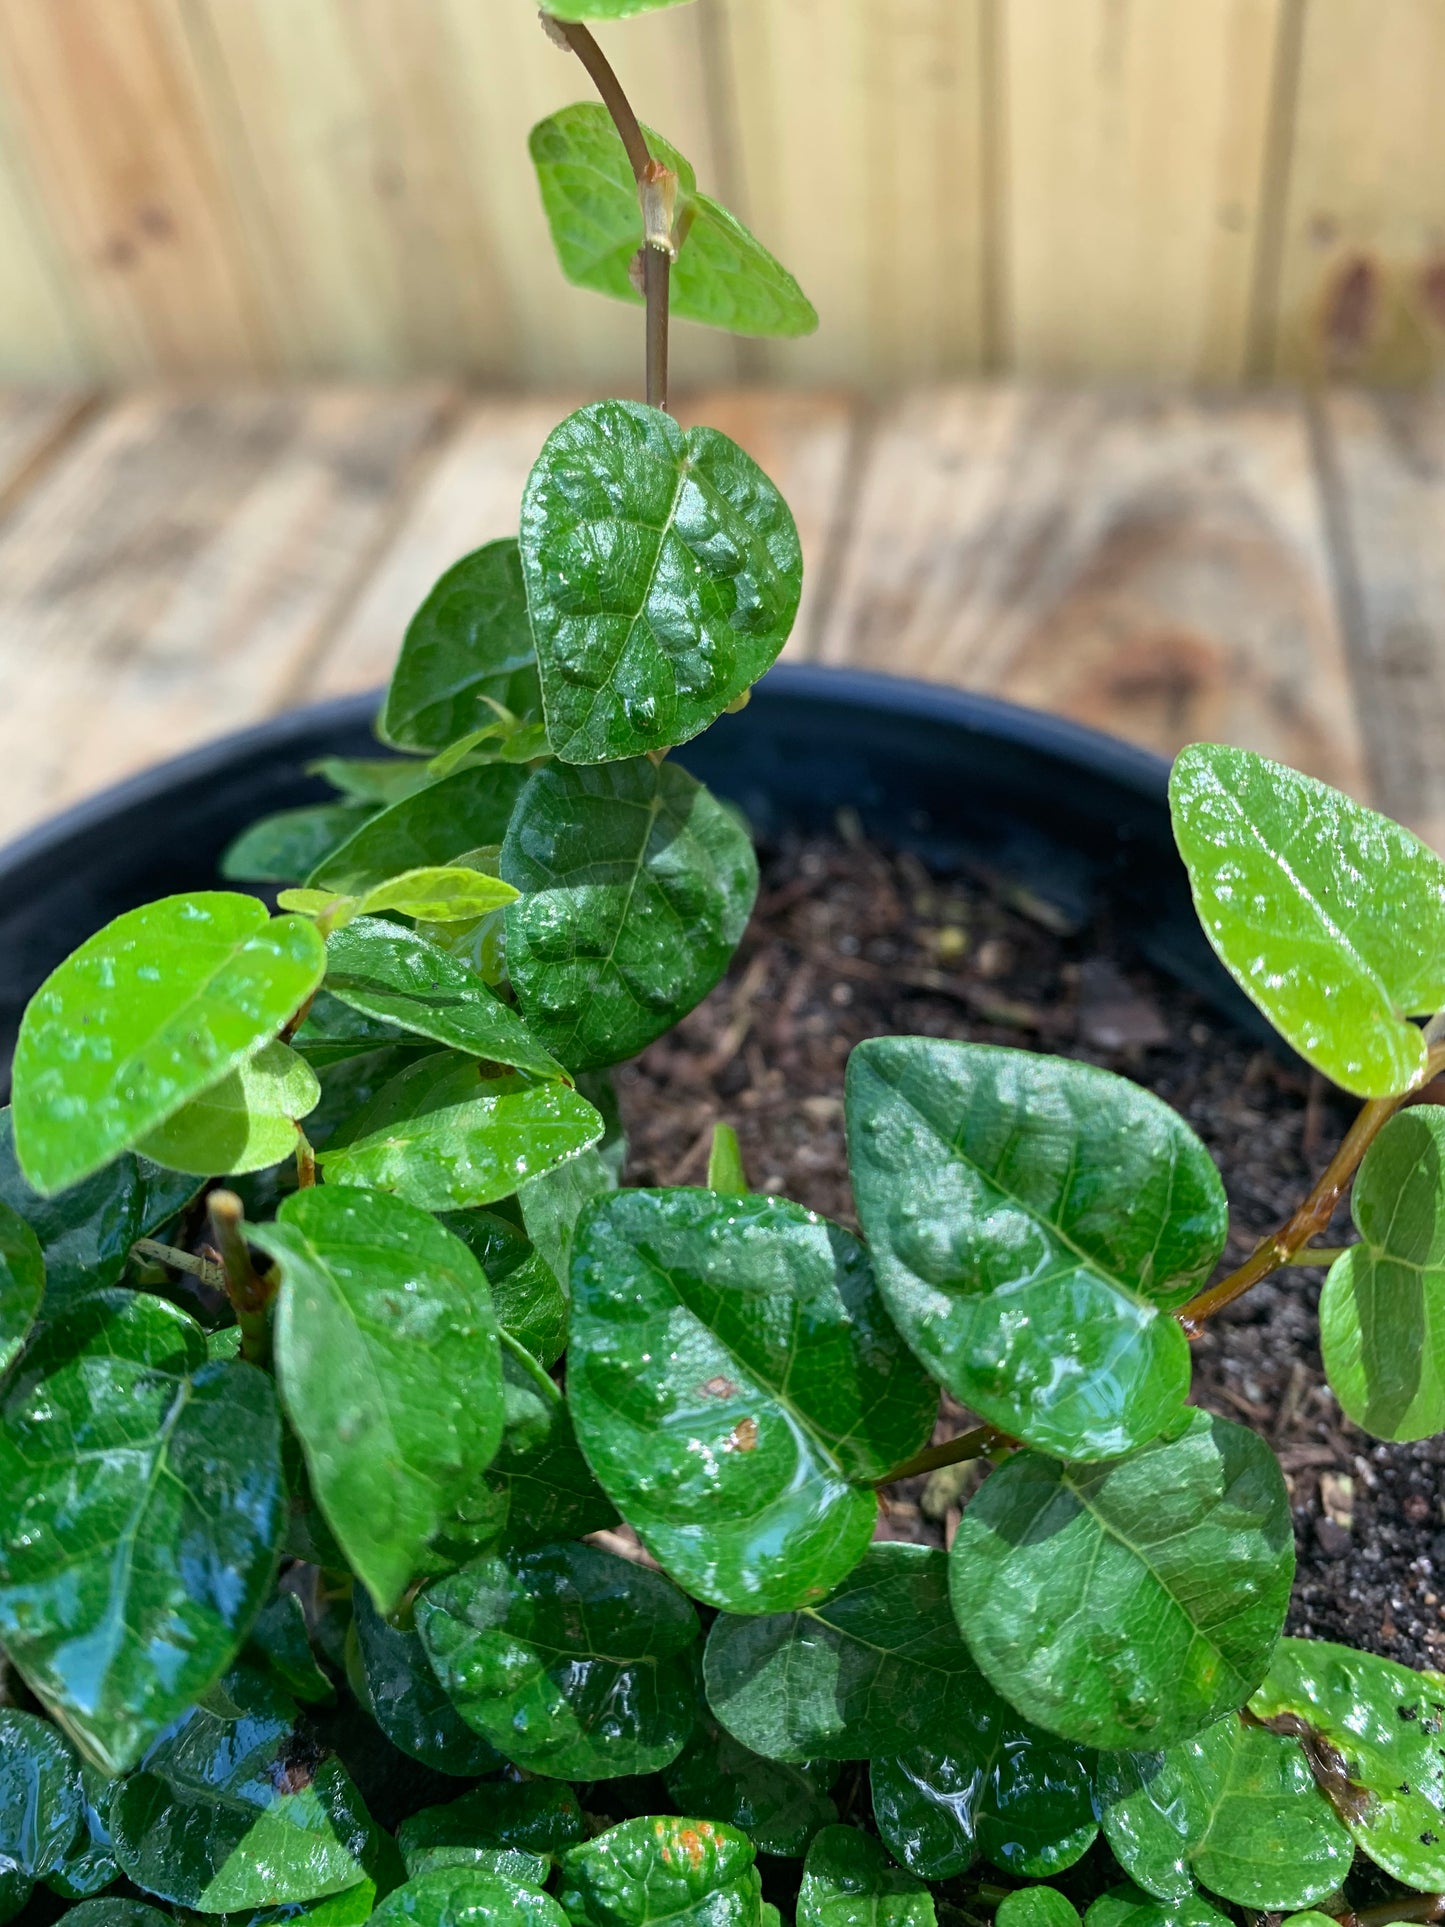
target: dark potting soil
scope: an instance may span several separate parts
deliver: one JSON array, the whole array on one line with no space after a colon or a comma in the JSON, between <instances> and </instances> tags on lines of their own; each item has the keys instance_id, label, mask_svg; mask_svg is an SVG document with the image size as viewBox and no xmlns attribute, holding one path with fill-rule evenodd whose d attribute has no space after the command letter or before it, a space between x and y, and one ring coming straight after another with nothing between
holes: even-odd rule
<instances>
[{"instance_id":1,"label":"dark potting soil","mask_svg":"<svg viewBox=\"0 0 1445 1927\"><path fill-rule=\"evenodd\" d=\"M1222 1272L1236 1264L1297 1205L1347 1127L1355 1108L1323 1082L1242 1037L1199 998L1140 962L1122 933L1101 924L1079 931L1026 890L979 875L933 875L914 857L867 843L845 814L837 838L791 841L763 852L760 903L727 979L677 1028L616 1077L630 1140L628 1182L671 1185L703 1182L714 1120L736 1125L750 1182L856 1228L847 1174L841 1101L845 1060L856 1042L886 1033L979 1040L1082 1059L1134 1078L1173 1105L1199 1133L1221 1168L1230 1202L1232 1230ZM1288 1630L1348 1643L1420 1667L1445 1667L1445 1439L1404 1446L1377 1443L1346 1420L1322 1376L1316 1313L1322 1270L1278 1272L1212 1321L1194 1347L1194 1403L1260 1431L1278 1453L1292 1498L1299 1564ZM946 1545L983 1467L951 1467L890 1492L878 1531L885 1537ZM949 1438L975 1421L945 1397L935 1439Z\"/></svg>"}]
</instances>

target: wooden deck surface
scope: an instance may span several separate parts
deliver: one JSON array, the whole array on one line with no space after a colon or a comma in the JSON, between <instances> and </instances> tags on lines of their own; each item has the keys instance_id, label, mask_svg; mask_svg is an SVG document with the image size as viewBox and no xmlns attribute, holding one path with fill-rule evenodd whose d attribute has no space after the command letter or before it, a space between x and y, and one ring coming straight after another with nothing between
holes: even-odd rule
<instances>
[{"instance_id":1,"label":"wooden deck surface","mask_svg":"<svg viewBox=\"0 0 1445 1927\"><path fill-rule=\"evenodd\" d=\"M686 398L679 415L713 422L751 449L790 498L802 534L808 586L790 657L867 666L986 690L1108 729L1166 754L1200 736L1232 740L1287 760L1391 811L1445 850L1445 399L1347 393L1220 400L967 386L915 391L877 407L839 395L727 390ZM402 388L163 390L119 396L0 394L0 842L81 796L202 741L295 705L384 681L408 617L439 572L476 543L515 530L521 484L547 430L578 396L496 399L433 383Z\"/></svg>"}]
</instances>

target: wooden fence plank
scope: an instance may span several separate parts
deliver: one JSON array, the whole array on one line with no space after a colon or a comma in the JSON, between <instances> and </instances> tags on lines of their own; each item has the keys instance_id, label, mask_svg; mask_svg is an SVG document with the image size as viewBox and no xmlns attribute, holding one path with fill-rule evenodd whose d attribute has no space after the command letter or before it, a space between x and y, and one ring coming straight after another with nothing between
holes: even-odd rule
<instances>
[{"instance_id":1,"label":"wooden fence plank","mask_svg":"<svg viewBox=\"0 0 1445 1927\"><path fill-rule=\"evenodd\" d=\"M0 390L0 517L9 514L93 403L84 392L31 389Z\"/></svg>"}]
</instances>

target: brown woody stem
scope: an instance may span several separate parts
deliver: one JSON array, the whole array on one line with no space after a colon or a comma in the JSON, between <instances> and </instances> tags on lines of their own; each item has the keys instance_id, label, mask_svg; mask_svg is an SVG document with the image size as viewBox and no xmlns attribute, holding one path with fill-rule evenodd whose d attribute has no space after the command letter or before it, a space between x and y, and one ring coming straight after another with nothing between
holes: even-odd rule
<instances>
[{"instance_id":1,"label":"brown woody stem","mask_svg":"<svg viewBox=\"0 0 1445 1927\"><path fill-rule=\"evenodd\" d=\"M275 1290L254 1269L244 1234L244 1213L241 1201L233 1192L218 1189L209 1196L208 1205L214 1244L221 1258L227 1294L234 1308L242 1335L241 1356L248 1362L263 1366L269 1357L270 1337L268 1307Z\"/></svg>"},{"instance_id":2,"label":"brown woody stem","mask_svg":"<svg viewBox=\"0 0 1445 1927\"><path fill-rule=\"evenodd\" d=\"M991 1425L983 1425L958 1435L954 1438L924 1449L907 1461L891 1470L882 1478L873 1482L877 1486L884 1486L909 1478L926 1474L945 1466L965 1462L986 1456L999 1447L1012 1447L1014 1441Z\"/></svg>"}]
</instances>

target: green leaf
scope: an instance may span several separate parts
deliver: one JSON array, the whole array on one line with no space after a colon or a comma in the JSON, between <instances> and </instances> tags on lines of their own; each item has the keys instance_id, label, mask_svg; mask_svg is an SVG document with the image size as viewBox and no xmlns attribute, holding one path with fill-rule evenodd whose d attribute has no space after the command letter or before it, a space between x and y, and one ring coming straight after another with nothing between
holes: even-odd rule
<instances>
[{"instance_id":1,"label":"green leaf","mask_svg":"<svg viewBox=\"0 0 1445 1927\"><path fill-rule=\"evenodd\" d=\"M937 1413L937 1391L914 1363L888 1322L864 1248L850 1234L792 1203L761 1197L729 1197L707 1190L625 1191L591 1204L582 1217L573 1254L568 1386L579 1439L600 1482L660 1564L693 1595L726 1611L776 1613L826 1598L868 1550L877 1516L876 1481L928 1439Z\"/></svg>"},{"instance_id":2,"label":"green leaf","mask_svg":"<svg viewBox=\"0 0 1445 1927\"><path fill-rule=\"evenodd\" d=\"M421 920L446 923L475 921L513 900L516 892L494 875L460 864L412 869L371 888L360 900L360 914L369 915L387 911Z\"/></svg>"},{"instance_id":3,"label":"green leaf","mask_svg":"<svg viewBox=\"0 0 1445 1927\"><path fill-rule=\"evenodd\" d=\"M417 1573L454 1497L474 1483L494 1455L502 1433L502 1387L498 1335L484 1276L466 1246L427 1214L399 1199L350 1187L322 1186L295 1193L282 1204L276 1224L254 1227L250 1235L283 1269L275 1320L276 1369L283 1402L304 1449L312 1490L350 1565L383 1611L392 1611Z\"/></svg>"},{"instance_id":4,"label":"green leaf","mask_svg":"<svg viewBox=\"0 0 1445 1927\"><path fill-rule=\"evenodd\" d=\"M686 4L686 0L554 0L550 0L546 11L556 18L569 21L614 20L681 4Z\"/></svg>"},{"instance_id":5,"label":"green leaf","mask_svg":"<svg viewBox=\"0 0 1445 1927\"><path fill-rule=\"evenodd\" d=\"M547 767L531 776L502 851L502 874L524 894L505 911L507 969L524 1016L541 1041L574 1072L598 1068L634 1055L690 1011L722 977L751 913L757 889L757 867L750 840L734 815L675 763L642 759L598 770Z\"/></svg>"},{"instance_id":6,"label":"green leaf","mask_svg":"<svg viewBox=\"0 0 1445 1927\"><path fill-rule=\"evenodd\" d=\"M301 1902L349 1889L363 1882L375 1829L342 1764L295 1723L294 1709L283 1693L256 1675L237 1668L224 1680L223 1712L200 1705L158 1741L121 1789L111 1809L115 1851L120 1867L138 1887L181 1906L211 1914Z\"/></svg>"},{"instance_id":7,"label":"green leaf","mask_svg":"<svg viewBox=\"0 0 1445 1927\"><path fill-rule=\"evenodd\" d=\"M1167 1902L1156 1899L1128 1883L1110 1889L1093 1902L1085 1914L1085 1927L1232 1927L1229 1918L1197 1895L1181 1901Z\"/></svg>"},{"instance_id":8,"label":"green leaf","mask_svg":"<svg viewBox=\"0 0 1445 1927\"><path fill-rule=\"evenodd\" d=\"M707 1188L715 1192L734 1195L746 1195L749 1189L736 1130L725 1122L718 1122L714 1127L707 1172Z\"/></svg>"},{"instance_id":9,"label":"green leaf","mask_svg":"<svg viewBox=\"0 0 1445 1927\"><path fill-rule=\"evenodd\" d=\"M1421 1674L1389 1660L1324 1641L1287 1638L1276 1646L1267 1678L1249 1702L1250 1712L1303 1737L1357 1845L1378 1867L1412 1887L1437 1891L1445 1883L1445 1681L1435 1671Z\"/></svg>"},{"instance_id":10,"label":"green leaf","mask_svg":"<svg viewBox=\"0 0 1445 1927\"><path fill-rule=\"evenodd\" d=\"M1199 920L1225 967L1276 1028L1309 1063L1347 1090L1368 1098L1395 1095L1414 1087L1424 1075L1427 1049L1420 1030L1406 1019L1445 1006L1445 862L1408 831L1324 784L1246 750L1196 743L1177 756L1169 784L1175 836L1189 873Z\"/></svg>"},{"instance_id":11,"label":"green leaf","mask_svg":"<svg viewBox=\"0 0 1445 1927\"><path fill-rule=\"evenodd\" d=\"M1080 1744L1108 1748L1167 1747L1193 1735L1245 1698L1263 1677L1284 1619L1295 1565L1289 1498L1275 1456L1252 1431L1192 1409L1155 1442L1115 1461L1077 1466L1021 1451L986 1481L964 1514L950 1557L954 1607L975 1658L992 1685L1029 1719Z\"/></svg>"},{"instance_id":12,"label":"green leaf","mask_svg":"<svg viewBox=\"0 0 1445 1927\"><path fill-rule=\"evenodd\" d=\"M391 1893L370 1918L375 1927L567 1927L566 1915L550 1896L478 1867L458 1866L427 1871Z\"/></svg>"},{"instance_id":13,"label":"green leaf","mask_svg":"<svg viewBox=\"0 0 1445 1927\"><path fill-rule=\"evenodd\" d=\"M322 1704L335 1698L331 1683L320 1667L312 1650L305 1610L294 1592L278 1590L262 1609L251 1628L245 1658L258 1670L270 1674L281 1689L306 1704Z\"/></svg>"},{"instance_id":14,"label":"green leaf","mask_svg":"<svg viewBox=\"0 0 1445 1927\"><path fill-rule=\"evenodd\" d=\"M321 759L307 766L307 773L323 777L345 796L350 803L386 807L427 786L431 778L425 765L397 757L355 759L332 756Z\"/></svg>"},{"instance_id":15,"label":"green leaf","mask_svg":"<svg viewBox=\"0 0 1445 1927\"><path fill-rule=\"evenodd\" d=\"M281 1027L321 982L325 950L314 928L302 918L271 918L259 900L230 893L213 892L169 898L124 914L87 941L47 978L22 1017L14 1064L13 1120L17 1155L30 1185L50 1197L99 1170L245 1061Z\"/></svg>"},{"instance_id":16,"label":"green leaf","mask_svg":"<svg viewBox=\"0 0 1445 1927\"><path fill-rule=\"evenodd\" d=\"M61 1863L46 1876L46 1885L60 1897L79 1901L98 1894L118 1880L119 1870L113 1857L109 1818L110 1809L121 1782L102 1774L88 1762L81 1762L79 1773L82 1816L80 1828L71 1842Z\"/></svg>"},{"instance_id":17,"label":"green leaf","mask_svg":"<svg viewBox=\"0 0 1445 1927\"><path fill-rule=\"evenodd\" d=\"M918 1880L893 1865L876 1839L852 1827L832 1826L818 1834L808 1852L797 1905L797 1927L935 1927L936 1916L933 1898Z\"/></svg>"},{"instance_id":18,"label":"green leaf","mask_svg":"<svg viewBox=\"0 0 1445 1927\"><path fill-rule=\"evenodd\" d=\"M709 1635L704 1666L708 1703L722 1724L750 1749L777 1760L856 1759L892 1754L910 1745L947 1746L982 1684L950 1610L946 1554L920 1546L887 1541L873 1545L833 1596L822 1605L767 1617L718 1617Z\"/></svg>"},{"instance_id":19,"label":"green leaf","mask_svg":"<svg viewBox=\"0 0 1445 1927\"><path fill-rule=\"evenodd\" d=\"M309 1062L282 1043L273 1039L229 1074L141 1139L138 1148L160 1166L197 1176L234 1175L265 1169L294 1155L300 1138L297 1123L317 1106L321 1087Z\"/></svg>"},{"instance_id":20,"label":"green leaf","mask_svg":"<svg viewBox=\"0 0 1445 1927\"><path fill-rule=\"evenodd\" d=\"M428 1043L394 1023L369 1017L347 1005L323 988L314 998L307 1017L292 1039L293 1046L318 1071L400 1044L425 1052Z\"/></svg>"},{"instance_id":21,"label":"green leaf","mask_svg":"<svg viewBox=\"0 0 1445 1927\"><path fill-rule=\"evenodd\" d=\"M668 414L633 402L603 401L576 411L551 432L531 473L522 504L521 552L551 748L568 763L612 762L687 741L709 725L771 666L792 629L801 595L802 563L796 528L785 501L751 458L716 429L680 429Z\"/></svg>"},{"instance_id":22,"label":"green leaf","mask_svg":"<svg viewBox=\"0 0 1445 1927\"><path fill-rule=\"evenodd\" d=\"M0 1707L0 1868L16 1870L30 1882L51 1874L63 1863L84 1820L78 1761L64 1739L48 1722L8 1707Z\"/></svg>"},{"instance_id":23,"label":"green leaf","mask_svg":"<svg viewBox=\"0 0 1445 1927\"><path fill-rule=\"evenodd\" d=\"M445 1805L424 1808L401 1823L396 1837L411 1878L441 1866L474 1864L527 1885L543 1885L551 1860L584 1837L586 1831L581 1808L573 1790L562 1782L533 1780L491 1782Z\"/></svg>"},{"instance_id":24,"label":"green leaf","mask_svg":"<svg viewBox=\"0 0 1445 1927\"><path fill-rule=\"evenodd\" d=\"M21 1913L31 1899L34 1885L19 1869L0 1865L0 1923L9 1922ZM69 1920L72 1913L68 1913L62 1917Z\"/></svg>"},{"instance_id":25,"label":"green leaf","mask_svg":"<svg viewBox=\"0 0 1445 1927\"><path fill-rule=\"evenodd\" d=\"M636 305L643 303L629 272L644 238L644 226L632 167L605 106L585 102L559 110L533 127L529 144L551 233L564 275L572 283ZM819 317L793 277L727 209L697 189L694 170L672 145L649 128L642 129L651 157L678 176L674 233L681 245L670 274L670 308L673 316L749 336L797 337L815 331Z\"/></svg>"},{"instance_id":26,"label":"green leaf","mask_svg":"<svg viewBox=\"0 0 1445 1927\"><path fill-rule=\"evenodd\" d=\"M477 768L464 768L403 799L366 821L349 839L320 860L304 880L311 886L359 895L410 870L447 865L466 852L501 840L526 777L525 770L499 764Z\"/></svg>"},{"instance_id":27,"label":"green leaf","mask_svg":"<svg viewBox=\"0 0 1445 1927\"><path fill-rule=\"evenodd\" d=\"M530 1251L522 1263L492 1285L494 1304L500 1325L533 1355L543 1367L550 1367L565 1351L569 1303L556 1275L536 1251ZM582 1159L591 1158L591 1151L580 1154Z\"/></svg>"},{"instance_id":28,"label":"green leaf","mask_svg":"<svg viewBox=\"0 0 1445 1927\"><path fill-rule=\"evenodd\" d=\"M694 1721L691 1647L699 1634L696 1615L684 1596L658 1574L589 1545L573 1543L486 1557L422 1590L416 1605L418 1629L441 1683L467 1722L521 1767L558 1778L603 1779L656 1771L678 1756Z\"/></svg>"},{"instance_id":29,"label":"green leaf","mask_svg":"<svg viewBox=\"0 0 1445 1927\"><path fill-rule=\"evenodd\" d=\"M417 1631L388 1623L375 1610L363 1588L354 1594L354 1627L357 1667L348 1666L356 1696L386 1736L401 1752L440 1773L467 1778L489 1773L503 1763L497 1751L462 1720L436 1680Z\"/></svg>"},{"instance_id":30,"label":"green leaf","mask_svg":"<svg viewBox=\"0 0 1445 1927\"><path fill-rule=\"evenodd\" d=\"M270 1585L285 1518L279 1421L270 1379L246 1364L205 1364L204 1334L182 1312L154 1297L112 1291L88 1298L39 1333L13 1377L0 1412L0 1486L7 1498L0 1520L0 1640L33 1691L103 1770L124 1773L161 1728L210 1687L235 1656Z\"/></svg>"},{"instance_id":31,"label":"green leaf","mask_svg":"<svg viewBox=\"0 0 1445 1927\"><path fill-rule=\"evenodd\" d=\"M1094 1066L990 1046L925 1038L871 1038L853 1050L847 1073L848 1152L857 1206L890 1311L914 1351L960 1401L1006 1432L1057 1456L1098 1460L1143 1444L1176 1418L1190 1385L1189 1348L1172 1308L1184 1302L1211 1271L1224 1245L1228 1213L1222 1183L1204 1147L1173 1109L1139 1087Z\"/></svg>"},{"instance_id":32,"label":"green leaf","mask_svg":"<svg viewBox=\"0 0 1445 1927\"><path fill-rule=\"evenodd\" d=\"M837 1807L828 1795L838 1776L837 1766L823 1762L788 1763L767 1759L742 1745L704 1712L684 1752L663 1773L669 1797L681 1812L705 1812L745 1832L760 1852L785 1857L802 1857L815 1833L837 1820Z\"/></svg>"},{"instance_id":33,"label":"green leaf","mask_svg":"<svg viewBox=\"0 0 1445 1927\"><path fill-rule=\"evenodd\" d=\"M518 1188L518 1200L526 1230L547 1270L558 1280L568 1279L577 1224L584 1208L592 1201L616 1191L619 1177L601 1145L589 1150Z\"/></svg>"},{"instance_id":34,"label":"green leaf","mask_svg":"<svg viewBox=\"0 0 1445 1927\"><path fill-rule=\"evenodd\" d=\"M66 1911L60 1918L69 1927L172 1927L174 1916L141 1901L120 1896L110 1896L86 1901Z\"/></svg>"},{"instance_id":35,"label":"green leaf","mask_svg":"<svg viewBox=\"0 0 1445 1927\"><path fill-rule=\"evenodd\" d=\"M460 560L440 578L408 627L378 725L383 740L407 749L436 753L496 721L495 703L523 718L541 709L536 664L517 541L510 538L491 542Z\"/></svg>"},{"instance_id":36,"label":"green leaf","mask_svg":"<svg viewBox=\"0 0 1445 1927\"><path fill-rule=\"evenodd\" d=\"M734 1828L709 1821L667 1816L642 1816L628 1821L571 1850L562 1862L561 1903L573 1927L648 1927L648 1923L668 1923L668 1927L761 1927L760 1882L752 1843Z\"/></svg>"},{"instance_id":37,"label":"green leaf","mask_svg":"<svg viewBox=\"0 0 1445 1927\"><path fill-rule=\"evenodd\" d=\"M996 1927L1080 1927L1080 1917L1074 1905L1057 1889L1047 1886L1029 1886L1013 1890L999 1903L995 1916Z\"/></svg>"},{"instance_id":38,"label":"green leaf","mask_svg":"<svg viewBox=\"0 0 1445 1927\"><path fill-rule=\"evenodd\" d=\"M399 1071L319 1152L319 1161L330 1183L388 1191L431 1212L485 1205L514 1193L519 1183L588 1148L602 1135L602 1119L576 1091L555 1080L537 1081L524 1077L487 1077L474 1061L443 1051Z\"/></svg>"},{"instance_id":39,"label":"green leaf","mask_svg":"<svg viewBox=\"0 0 1445 1927\"><path fill-rule=\"evenodd\" d=\"M1300 1908L1331 1893L1342 1884L1354 1859L1351 1837L1317 1786L1307 1757L1296 1739L1270 1732L1231 1713L1195 1737L1161 1753L1106 1753L1099 1758L1098 1797L1106 1838L1124 1869L1143 1890L1168 1902L1188 1899L1198 1882L1216 1894L1248 1908L1269 1911Z\"/></svg>"},{"instance_id":40,"label":"green leaf","mask_svg":"<svg viewBox=\"0 0 1445 1927\"><path fill-rule=\"evenodd\" d=\"M352 1009L468 1055L551 1078L563 1075L561 1067L533 1036L527 1025L463 964L412 931L378 919L362 918L333 933L328 942L327 992Z\"/></svg>"},{"instance_id":41,"label":"green leaf","mask_svg":"<svg viewBox=\"0 0 1445 1927\"><path fill-rule=\"evenodd\" d=\"M0 1378L7 1371L20 1352L38 1314L45 1292L45 1262L38 1238L24 1218L0 1198Z\"/></svg>"},{"instance_id":42,"label":"green leaf","mask_svg":"<svg viewBox=\"0 0 1445 1927\"><path fill-rule=\"evenodd\" d=\"M329 803L279 812L254 822L228 846L219 863L220 874L230 880L279 884L298 884L305 880L331 852L349 840L375 811L349 803Z\"/></svg>"},{"instance_id":43,"label":"green leaf","mask_svg":"<svg viewBox=\"0 0 1445 1927\"><path fill-rule=\"evenodd\" d=\"M1353 1187L1350 1211L1363 1239L1332 1264L1319 1303L1321 1349L1330 1384L1349 1419L1379 1438L1415 1441L1445 1429L1445 1112L1432 1105L1421 1105L1391 1117L1364 1157Z\"/></svg>"}]
</instances>

